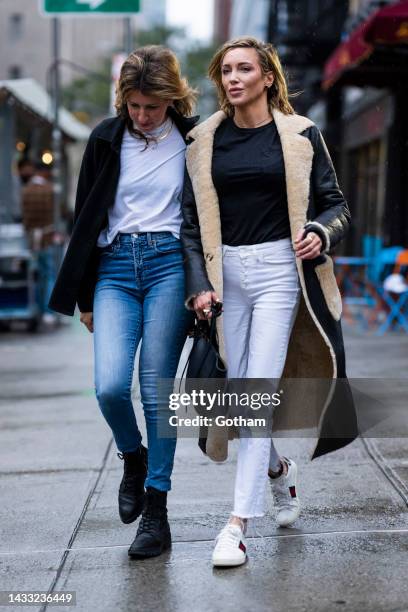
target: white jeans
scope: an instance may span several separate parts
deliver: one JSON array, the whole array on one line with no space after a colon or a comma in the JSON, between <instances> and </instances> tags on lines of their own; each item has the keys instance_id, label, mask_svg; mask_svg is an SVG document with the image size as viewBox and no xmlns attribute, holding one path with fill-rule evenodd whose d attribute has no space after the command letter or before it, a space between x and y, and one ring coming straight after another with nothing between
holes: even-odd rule
<instances>
[{"instance_id":1,"label":"white jeans","mask_svg":"<svg viewBox=\"0 0 408 612\"><path fill-rule=\"evenodd\" d=\"M300 290L295 258L291 240L286 239L254 245L233 247L223 245L224 315L224 334L229 378L280 378L284 367L289 339L298 309ZM245 518L263 516L268 466L276 471L279 456L271 439L241 437L239 441L238 461L235 486L233 515Z\"/></svg>"}]
</instances>

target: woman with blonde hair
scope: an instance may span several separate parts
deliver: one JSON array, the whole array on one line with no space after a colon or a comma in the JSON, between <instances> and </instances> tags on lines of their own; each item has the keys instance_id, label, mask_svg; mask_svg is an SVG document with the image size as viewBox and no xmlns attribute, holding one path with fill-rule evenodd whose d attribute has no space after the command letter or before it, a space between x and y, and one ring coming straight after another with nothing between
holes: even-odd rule
<instances>
[{"instance_id":1,"label":"woman with blonde hair","mask_svg":"<svg viewBox=\"0 0 408 612\"><path fill-rule=\"evenodd\" d=\"M296 114L290 103L284 74L274 45L249 37L227 41L216 53L209 67L209 76L216 85L221 109L190 132L183 200L183 223L181 233L186 263L186 304L201 319L211 318L213 303L223 302L224 314L217 319L219 351L227 366L229 379L262 379L278 382L285 371L285 377L330 379L330 385L317 385L314 393L289 392L273 419L274 430L317 426L319 439L312 454L313 458L345 445L357 434L352 396L347 385L337 384L346 378L343 341L340 324L341 302L328 251L344 237L350 222L349 210L339 187L330 157L318 128L307 118ZM246 561L245 533L248 519L264 515L265 482L270 481L278 526L289 526L299 517L300 505L297 490L297 466L293 460L279 455L271 438L247 436L245 428L240 433L233 509L229 521L217 537L213 557L215 566L236 566ZM227 458L227 431L211 426L208 433L205 452L218 462Z\"/></svg>"},{"instance_id":2,"label":"woman with blonde hair","mask_svg":"<svg viewBox=\"0 0 408 612\"><path fill-rule=\"evenodd\" d=\"M167 492L170 488L176 442L175 438L161 436L159 429L160 414L167 409L162 395L158 396L158 380L174 378L192 315L184 309L183 298L185 289L182 251L179 236L181 220L181 200L185 159L185 135L197 122L191 116L195 94L181 74L178 60L172 51L160 46L146 46L131 53L122 66L116 94L116 117L104 120L93 130L86 148L79 176L73 233L50 302L51 309L71 316L78 303L81 321L94 336L95 374L95 389L101 411L112 431L125 468L118 495L120 519L125 523L132 523L142 513L136 537L129 550L129 556L137 558L156 556L172 544L167 515ZM148 449L143 444L131 399L132 379L136 352L140 343L139 375L140 393L146 422Z\"/></svg>"}]
</instances>

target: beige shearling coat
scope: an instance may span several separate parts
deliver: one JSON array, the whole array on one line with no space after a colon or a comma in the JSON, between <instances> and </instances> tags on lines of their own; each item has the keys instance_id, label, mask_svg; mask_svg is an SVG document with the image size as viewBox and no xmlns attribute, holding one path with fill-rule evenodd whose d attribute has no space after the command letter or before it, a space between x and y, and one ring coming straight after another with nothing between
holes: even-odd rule
<instances>
[{"instance_id":1,"label":"beige shearling coat","mask_svg":"<svg viewBox=\"0 0 408 612\"><path fill-rule=\"evenodd\" d=\"M308 225L322 236L326 247L325 252L315 260L303 261L297 258L297 269L302 292L301 302L289 343L283 379L299 379L295 384L282 385L285 391L284 410L277 410L274 416L274 430L313 430L317 442L312 453L313 458L350 442L357 433L352 396L346 380L344 350L340 322L342 303L333 270L333 261L327 253L334 235L339 232L340 219L332 215L329 224L325 222L331 204L329 198L336 197L336 206L347 207L337 183L331 161L321 135L310 119L296 114L286 115L275 108L273 116L281 142L285 169L288 208L292 243L300 229ZM196 247L197 240L201 241L205 271L210 284L222 301L223 295L221 224L218 199L211 175L213 142L215 131L226 116L223 111L219 111L189 132L191 142L188 146L186 160L190 188L186 188L183 200L184 218L181 235L187 263ZM218 462L227 458L228 434L225 428L214 426L209 428L206 449L208 456ZM223 316L216 319L220 354L227 364L223 333ZM187 285L186 306L191 307L189 287L193 285L191 268L186 266ZM319 139L319 166L314 160L317 149L308 132L311 126ZM193 223L191 213L194 209L197 223ZM326 198L324 190L327 183Z\"/></svg>"}]
</instances>

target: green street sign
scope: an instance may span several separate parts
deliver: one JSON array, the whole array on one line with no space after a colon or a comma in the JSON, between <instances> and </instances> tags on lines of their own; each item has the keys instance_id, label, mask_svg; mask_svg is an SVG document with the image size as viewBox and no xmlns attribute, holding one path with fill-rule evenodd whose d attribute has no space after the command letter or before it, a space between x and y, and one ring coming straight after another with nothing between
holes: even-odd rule
<instances>
[{"instance_id":1,"label":"green street sign","mask_svg":"<svg viewBox=\"0 0 408 612\"><path fill-rule=\"evenodd\" d=\"M49 15L78 14L130 14L139 12L140 8L140 0L43 0L43 13Z\"/></svg>"}]
</instances>

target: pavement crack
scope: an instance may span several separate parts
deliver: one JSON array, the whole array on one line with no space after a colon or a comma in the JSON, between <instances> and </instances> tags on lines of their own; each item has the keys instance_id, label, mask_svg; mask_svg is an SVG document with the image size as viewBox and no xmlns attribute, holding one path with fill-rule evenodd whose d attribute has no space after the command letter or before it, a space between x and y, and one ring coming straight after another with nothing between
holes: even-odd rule
<instances>
[{"instance_id":1,"label":"pavement crack","mask_svg":"<svg viewBox=\"0 0 408 612\"><path fill-rule=\"evenodd\" d=\"M66 548L63 553L55 575L48 590L48 594L50 594L54 591L62 572L69 554L73 549L72 547L82 523L89 506L89 505L101 478L103 472L107 463L113 442L113 438L111 438L107 446L101 465L94 483L89 492L80 515L74 528ZM47 604L41 607L39 612L46 612Z\"/></svg>"},{"instance_id":2,"label":"pavement crack","mask_svg":"<svg viewBox=\"0 0 408 612\"><path fill-rule=\"evenodd\" d=\"M371 438L369 439L361 436L361 439L367 453L402 499L408 507L408 488L389 464Z\"/></svg>"},{"instance_id":3,"label":"pavement crack","mask_svg":"<svg viewBox=\"0 0 408 612\"><path fill-rule=\"evenodd\" d=\"M95 472L99 474L100 468L93 468L74 468L52 469L34 470L0 471L0 476L9 476L16 477L14 476L41 475L59 474L70 473L84 473Z\"/></svg>"},{"instance_id":4,"label":"pavement crack","mask_svg":"<svg viewBox=\"0 0 408 612\"><path fill-rule=\"evenodd\" d=\"M262 535L246 536L246 540L269 540L293 538L308 538L328 536L332 536L365 535L369 534L376 535L389 535L408 534L408 528L391 528L389 529L330 530L319 532L285 533L281 533ZM77 547L71 547L64 549L56 549L40 550L0 552L0 558L9 556L54 553L62 552L66 559L69 553L73 552L109 550L121 549L128 550L129 544L116 545L85 546ZM182 544L214 543L214 538L203 538L201 539L181 539L173 540L172 547ZM53 586L54 588L57 580L53 580ZM62 569L61 561L58 570Z\"/></svg>"},{"instance_id":5,"label":"pavement crack","mask_svg":"<svg viewBox=\"0 0 408 612\"><path fill-rule=\"evenodd\" d=\"M29 399L27 397L27 393L21 394L0 394L0 401L13 402L32 400L43 400L47 399L68 397L85 396L90 396L94 394L93 390L75 390L73 391L64 391L44 393L30 393Z\"/></svg>"}]
</instances>

